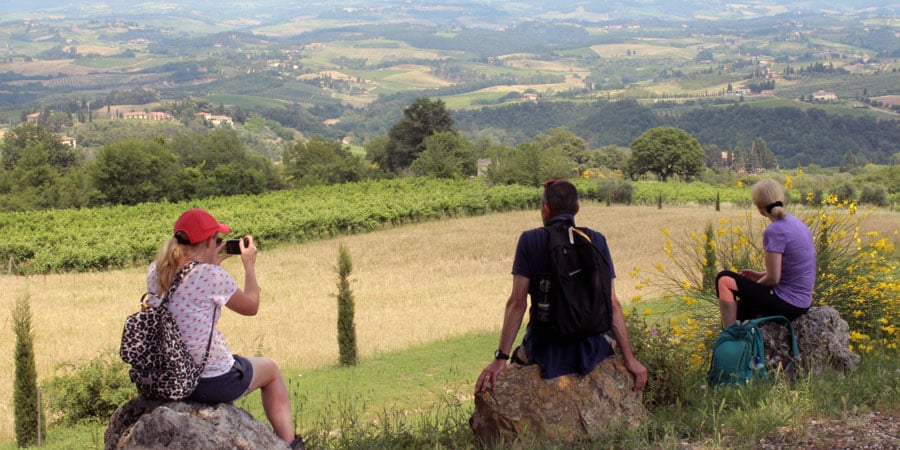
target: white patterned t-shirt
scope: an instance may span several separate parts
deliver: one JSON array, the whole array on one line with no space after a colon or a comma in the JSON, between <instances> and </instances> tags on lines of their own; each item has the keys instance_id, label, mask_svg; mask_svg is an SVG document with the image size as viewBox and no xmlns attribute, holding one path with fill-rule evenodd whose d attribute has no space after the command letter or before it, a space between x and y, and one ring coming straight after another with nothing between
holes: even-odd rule
<instances>
[{"instance_id":1,"label":"white patterned t-shirt","mask_svg":"<svg viewBox=\"0 0 900 450\"><path fill-rule=\"evenodd\" d=\"M221 309L238 289L237 283L229 273L218 265L201 263L196 265L181 282L174 294L169 300L167 308L175 320L181 335L196 363L200 364L209 341L211 327L215 326L221 314ZM223 336L218 330L214 330L208 358L202 375L203 379L228 373L234 362L234 358ZM149 301L151 306L158 306L161 299L155 295L158 289L158 277L155 261L148 268L147 279L147 288L152 294Z\"/></svg>"}]
</instances>

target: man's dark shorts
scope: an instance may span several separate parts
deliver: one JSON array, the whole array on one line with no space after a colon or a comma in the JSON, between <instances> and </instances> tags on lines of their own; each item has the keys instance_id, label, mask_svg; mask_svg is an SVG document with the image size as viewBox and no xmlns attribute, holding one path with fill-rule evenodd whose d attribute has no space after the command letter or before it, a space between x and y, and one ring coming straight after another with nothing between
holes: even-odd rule
<instances>
[{"instance_id":1,"label":"man's dark shorts","mask_svg":"<svg viewBox=\"0 0 900 450\"><path fill-rule=\"evenodd\" d=\"M199 384L191 395L188 400L210 404L225 403L230 403L240 398L248 392L253 376L253 367L249 360L239 355L234 355L234 364L230 370L226 373L215 377L207 378L201 378Z\"/></svg>"}]
</instances>

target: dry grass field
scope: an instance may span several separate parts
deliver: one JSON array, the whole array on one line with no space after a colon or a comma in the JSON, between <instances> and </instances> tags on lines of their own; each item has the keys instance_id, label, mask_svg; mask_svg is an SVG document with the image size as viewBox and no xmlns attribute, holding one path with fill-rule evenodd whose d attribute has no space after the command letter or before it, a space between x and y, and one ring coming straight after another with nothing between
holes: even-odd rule
<instances>
[{"instance_id":1,"label":"dry grass field","mask_svg":"<svg viewBox=\"0 0 900 450\"><path fill-rule=\"evenodd\" d=\"M235 353L272 355L288 372L337 363L338 355L336 332L336 264L338 244L346 244L353 262L351 284L356 304L356 323L360 355L364 357L476 331L499 330L503 306L510 290L512 257L519 232L539 225L538 211L524 211L409 225L375 232L310 243L260 250L257 270L262 288L262 306L257 317L244 317L226 311L219 325ZM12 438L13 337L10 314L16 299L28 295L32 307L38 377L42 380L52 376L56 365L88 360L104 352L117 350L124 317L134 311L145 288L143 267L110 272L22 277L0 276L0 352L9 363L0 366L0 441ZM664 263L662 227L670 229L674 237L702 229L708 221L723 217L743 218L747 211L736 209L665 208L612 206L590 203L583 205L578 224L595 228L607 236L619 276L615 287L624 303L637 293L629 273L635 267L650 270L656 263ZM870 223L885 234L900 228L900 214L883 212ZM243 286L243 274L237 257L223 263Z\"/></svg>"},{"instance_id":2,"label":"dry grass field","mask_svg":"<svg viewBox=\"0 0 900 450\"><path fill-rule=\"evenodd\" d=\"M640 43L607 44L590 46L593 51L604 58L643 57L650 57L657 58L661 57L670 58L678 58L688 60L695 58L700 45L694 45L683 47L676 47L662 43L656 43L649 39L644 40ZM627 56L629 50L634 53L634 56Z\"/></svg>"},{"instance_id":3,"label":"dry grass field","mask_svg":"<svg viewBox=\"0 0 900 450\"><path fill-rule=\"evenodd\" d=\"M77 65L69 61L41 61L37 60L28 62L19 61L0 64L0 72L12 72L21 74L25 76L40 76L55 75L62 73L71 76L85 75L89 74L92 70L91 68Z\"/></svg>"}]
</instances>

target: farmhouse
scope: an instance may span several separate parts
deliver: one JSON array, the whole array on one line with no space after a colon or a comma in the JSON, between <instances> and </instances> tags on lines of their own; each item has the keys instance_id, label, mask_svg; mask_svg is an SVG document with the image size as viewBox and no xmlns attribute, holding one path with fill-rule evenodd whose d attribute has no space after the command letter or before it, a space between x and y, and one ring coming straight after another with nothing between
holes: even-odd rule
<instances>
[{"instance_id":1,"label":"farmhouse","mask_svg":"<svg viewBox=\"0 0 900 450\"><path fill-rule=\"evenodd\" d=\"M73 148L77 148L76 142L76 138L68 136L62 136L59 141Z\"/></svg>"},{"instance_id":2,"label":"farmhouse","mask_svg":"<svg viewBox=\"0 0 900 450\"><path fill-rule=\"evenodd\" d=\"M122 113L122 117L125 119L155 120L173 120L174 118L171 114L164 112L153 112L135 111Z\"/></svg>"},{"instance_id":3,"label":"farmhouse","mask_svg":"<svg viewBox=\"0 0 900 450\"><path fill-rule=\"evenodd\" d=\"M837 100L837 96L834 92L821 90L819 90L813 93L813 99L815 100L828 101L832 101Z\"/></svg>"},{"instance_id":4,"label":"farmhouse","mask_svg":"<svg viewBox=\"0 0 900 450\"><path fill-rule=\"evenodd\" d=\"M229 126L233 126L233 121L230 117L223 115L217 115L206 112L199 112L198 115L204 118L206 121L214 126L219 126L223 124L227 124Z\"/></svg>"}]
</instances>

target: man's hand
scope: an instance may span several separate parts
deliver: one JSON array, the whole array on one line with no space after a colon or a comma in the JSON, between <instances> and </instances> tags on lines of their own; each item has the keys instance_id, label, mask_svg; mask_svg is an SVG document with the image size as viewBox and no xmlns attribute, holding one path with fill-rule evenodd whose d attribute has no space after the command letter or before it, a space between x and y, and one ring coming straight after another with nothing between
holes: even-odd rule
<instances>
[{"instance_id":1,"label":"man's hand","mask_svg":"<svg viewBox=\"0 0 900 450\"><path fill-rule=\"evenodd\" d=\"M475 389L476 393L493 389L497 376L507 368L507 361L500 359L494 359L481 373L478 378Z\"/></svg>"},{"instance_id":2,"label":"man's hand","mask_svg":"<svg viewBox=\"0 0 900 450\"><path fill-rule=\"evenodd\" d=\"M643 390L646 385L648 377L647 370L637 359L632 358L625 360L625 365L627 369L634 376L634 385L633 390L638 391Z\"/></svg>"}]
</instances>

